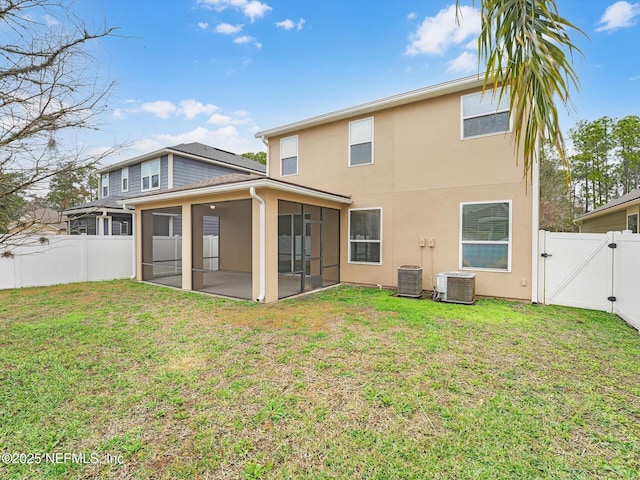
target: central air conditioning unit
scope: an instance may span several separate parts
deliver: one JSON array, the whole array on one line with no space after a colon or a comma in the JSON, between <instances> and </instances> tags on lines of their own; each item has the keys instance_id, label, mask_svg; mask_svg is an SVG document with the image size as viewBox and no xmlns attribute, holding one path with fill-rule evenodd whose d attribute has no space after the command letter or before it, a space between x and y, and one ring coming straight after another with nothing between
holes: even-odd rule
<instances>
[{"instance_id":1,"label":"central air conditioning unit","mask_svg":"<svg viewBox=\"0 0 640 480\"><path fill-rule=\"evenodd\" d=\"M440 301L454 303L471 304L475 302L475 274L463 272L444 272L437 275L437 282L436 289L433 297L435 301Z\"/></svg>"},{"instance_id":2,"label":"central air conditioning unit","mask_svg":"<svg viewBox=\"0 0 640 480\"><path fill-rule=\"evenodd\" d=\"M404 265L398 268L398 286L397 295L400 296L417 298L422 296L422 268L414 265Z\"/></svg>"}]
</instances>

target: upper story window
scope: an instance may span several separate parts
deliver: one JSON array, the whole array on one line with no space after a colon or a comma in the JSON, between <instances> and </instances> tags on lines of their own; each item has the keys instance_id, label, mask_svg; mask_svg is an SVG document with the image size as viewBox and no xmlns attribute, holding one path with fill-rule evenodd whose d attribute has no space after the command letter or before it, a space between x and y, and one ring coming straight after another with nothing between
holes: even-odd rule
<instances>
[{"instance_id":1,"label":"upper story window","mask_svg":"<svg viewBox=\"0 0 640 480\"><path fill-rule=\"evenodd\" d=\"M502 133L510 131L509 108L509 91L507 88L500 99L498 92L488 91L483 95L482 92L462 96L462 139Z\"/></svg>"},{"instance_id":2,"label":"upper story window","mask_svg":"<svg viewBox=\"0 0 640 480\"><path fill-rule=\"evenodd\" d=\"M484 203L461 203L461 239L460 262L461 268L506 271L510 271L511 267L511 201L506 201Z\"/></svg>"},{"instance_id":3,"label":"upper story window","mask_svg":"<svg viewBox=\"0 0 640 480\"><path fill-rule=\"evenodd\" d=\"M281 176L298 175L298 135L280 139L280 154Z\"/></svg>"},{"instance_id":4,"label":"upper story window","mask_svg":"<svg viewBox=\"0 0 640 480\"><path fill-rule=\"evenodd\" d=\"M128 167L124 167L121 171L121 191L123 192L127 192L129 188L129 169Z\"/></svg>"},{"instance_id":5,"label":"upper story window","mask_svg":"<svg viewBox=\"0 0 640 480\"><path fill-rule=\"evenodd\" d=\"M109 173L103 173L101 176L101 196L102 198L110 196L109 195Z\"/></svg>"},{"instance_id":6,"label":"upper story window","mask_svg":"<svg viewBox=\"0 0 640 480\"><path fill-rule=\"evenodd\" d=\"M349 122L349 143L350 147L349 156L349 166L365 165L373 163L373 125L374 127L373 117L360 120Z\"/></svg>"},{"instance_id":7,"label":"upper story window","mask_svg":"<svg viewBox=\"0 0 640 480\"><path fill-rule=\"evenodd\" d=\"M149 161L143 162L141 166L141 191L157 189L160 187L160 159L156 159Z\"/></svg>"}]
</instances>

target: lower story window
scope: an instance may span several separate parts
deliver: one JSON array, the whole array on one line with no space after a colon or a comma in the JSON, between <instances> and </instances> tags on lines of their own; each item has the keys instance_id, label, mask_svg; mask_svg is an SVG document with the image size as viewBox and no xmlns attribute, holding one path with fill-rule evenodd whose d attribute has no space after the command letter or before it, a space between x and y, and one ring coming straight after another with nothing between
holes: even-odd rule
<instances>
[{"instance_id":1,"label":"lower story window","mask_svg":"<svg viewBox=\"0 0 640 480\"><path fill-rule=\"evenodd\" d=\"M349 210L349 263L360 263L381 264L382 224L381 220L382 214L382 208L374 208L370 209L355 209Z\"/></svg>"},{"instance_id":2,"label":"lower story window","mask_svg":"<svg viewBox=\"0 0 640 480\"><path fill-rule=\"evenodd\" d=\"M461 208L461 268L506 271L510 271L511 249L511 201L502 201L500 202L474 203L462 203Z\"/></svg>"}]
</instances>

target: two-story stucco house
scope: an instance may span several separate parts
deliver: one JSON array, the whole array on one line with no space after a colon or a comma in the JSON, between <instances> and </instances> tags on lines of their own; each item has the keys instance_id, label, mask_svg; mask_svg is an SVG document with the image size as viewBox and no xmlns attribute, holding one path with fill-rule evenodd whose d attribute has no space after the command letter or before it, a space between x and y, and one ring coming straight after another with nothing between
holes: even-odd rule
<instances>
[{"instance_id":1,"label":"two-story stucco house","mask_svg":"<svg viewBox=\"0 0 640 480\"><path fill-rule=\"evenodd\" d=\"M192 183L202 179L222 176L234 173L244 175L265 173L264 165L236 154L198 143L189 143L165 148L126 160L99 170L99 199L94 201L68 208L63 213L68 216L68 234L109 235L132 235L132 215L117 202L126 198L139 196L143 194L160 192ZM180 233L180 226L173 215L159 215L154 219L157 235L171 235Z\"/></svg>"},{"instance_id":2,"label":"two-story stucco house","mask_svg":"<svg viewBox=\"0 0 640 480\"><path fill-rule=\"evenodd\" d=\"M397 269L406 263L423 267L423 284L429 289L439 271L463 270L475 273L477 294L536 301L537 171L532 185L528 185L516 160L507 101L499 102L490 92L481 96L482 78L474 76L390 97L258 132L268 148L267 177L239 177L232 175L127 200L123 203L135 206L140 235L137 243L138 279L170 283L153 272L152 214L169 210L180 213L183 230L180 258L182 268L171 284L190 290L197 290L268 302L340 282L388 286L397 286ZM203 224L212 215L220 222L217 269L207 268L203 244Z\"/></svg>"}]
</instances>

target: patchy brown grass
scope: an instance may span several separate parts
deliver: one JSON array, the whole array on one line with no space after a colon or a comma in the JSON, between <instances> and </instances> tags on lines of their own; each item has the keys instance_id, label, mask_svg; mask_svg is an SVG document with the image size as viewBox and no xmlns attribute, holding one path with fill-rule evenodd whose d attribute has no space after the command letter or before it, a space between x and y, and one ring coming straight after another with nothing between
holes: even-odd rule
<instances>
[{"instance_id":1,"label":"patchy brown grass","mask_svg":"<svg viewBox=\"0 0 640 480\"><path fill-rule=\"evenodd\" d=\"M397 298L384 291L344 287L267 306L221 299L130 282L108 282L0 292L0 452L98 452L124 456L123 465L2 465L9 477L84 478L636 478L640 467L640 337L616 317L602 313L486 300L470 307Z\"/></svg>"}]
</instances>

